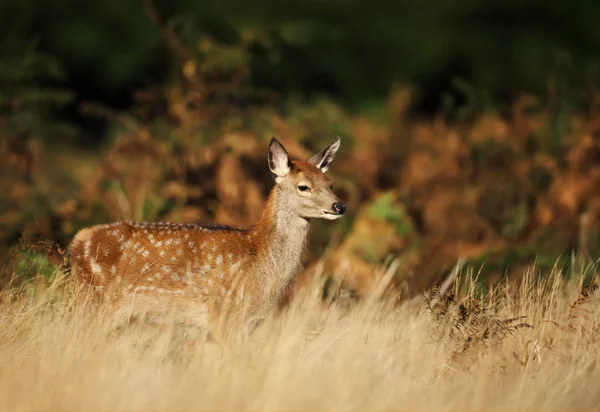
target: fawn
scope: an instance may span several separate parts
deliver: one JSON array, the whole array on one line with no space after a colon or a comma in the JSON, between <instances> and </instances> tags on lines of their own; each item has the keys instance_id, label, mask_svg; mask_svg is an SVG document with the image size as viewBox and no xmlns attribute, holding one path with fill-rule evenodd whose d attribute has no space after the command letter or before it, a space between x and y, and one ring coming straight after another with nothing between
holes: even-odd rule
<instances>
[{"instance_id":1,"label":"fawn","mask_svg":"<svg viewBox=\"0 0 600 412\"><path fill-rule=\"evenodd\" d=\"M75 236L69 248L69 253L73 275L81 288L86 287L103 295L112 290L117 301L124 302L123 310L131 310L132 305L147 311L172 310L177 319L183 322L203 326L215 321L221 315L241 315L244 322L264 316L276 307L300 267L310 222L314 218L334 220L345 214L346 207L331 190L331 181L324 175L340 145L340 137L307 161L291 161L285 148L277 139L272 138L269 146L268 165L275 178L275 185L271 191L261 217L255 225L249 229L191 224L119 222L82 229Z\"/></svg>"}]
</instances>

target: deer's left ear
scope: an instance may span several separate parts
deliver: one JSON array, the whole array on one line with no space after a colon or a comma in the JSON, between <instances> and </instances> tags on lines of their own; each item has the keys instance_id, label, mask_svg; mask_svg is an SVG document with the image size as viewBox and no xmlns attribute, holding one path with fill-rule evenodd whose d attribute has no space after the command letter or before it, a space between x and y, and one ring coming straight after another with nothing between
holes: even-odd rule
<instances>
[{"instance_id":1,"label":"deer's left ear","mask_svg":"<svg viewBox=\"0 0 600 412\"><path fill-rule=\"evenodd\" d=\"M311 157L308 161L318 167L322 172L326 172L329 168L329 166L333 159L340 146L341 138L338 136L334 142L318 153Z\"/></svg>"}]
</instances>

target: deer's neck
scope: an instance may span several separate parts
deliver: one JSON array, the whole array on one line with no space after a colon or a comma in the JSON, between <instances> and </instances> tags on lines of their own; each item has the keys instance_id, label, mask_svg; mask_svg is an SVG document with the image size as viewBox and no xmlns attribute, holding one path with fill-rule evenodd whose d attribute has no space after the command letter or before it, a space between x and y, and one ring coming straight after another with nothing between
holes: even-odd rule
<instances>
[{"instance_id":1,"label":"deer's neck","mask_svg":"<svg viewBox=\"0 0 600 412\"><path fill-rule=\"evenodd\" d=\"M262 215L258 222L252 230L258 257L257 273L261 278L265 293L276 295L283 292L284 288L290 284L299 269L303 255L310 223L305 219L291 213L290 209L281 193L281 189L276 185L271 192L266 204Z\"/></svg>"}]
</instances>

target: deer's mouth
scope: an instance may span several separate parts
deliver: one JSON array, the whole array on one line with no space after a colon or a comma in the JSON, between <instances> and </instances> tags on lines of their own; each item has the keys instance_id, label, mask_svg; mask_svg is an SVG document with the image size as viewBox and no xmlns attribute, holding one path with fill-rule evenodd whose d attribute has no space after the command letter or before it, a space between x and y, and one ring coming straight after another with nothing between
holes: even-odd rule
<instances>
[{"instance_id":1,"label":"deer's mouth","mask_svg":"<svg viewBox=\"0 0 600 412\"><path fill-rule=\"evenodd\" d=\"M323 211L323 217L328 220L335 220L340 218L344 215L343 214L335 213L336 212Z\"/></svg>"}]
</instances>

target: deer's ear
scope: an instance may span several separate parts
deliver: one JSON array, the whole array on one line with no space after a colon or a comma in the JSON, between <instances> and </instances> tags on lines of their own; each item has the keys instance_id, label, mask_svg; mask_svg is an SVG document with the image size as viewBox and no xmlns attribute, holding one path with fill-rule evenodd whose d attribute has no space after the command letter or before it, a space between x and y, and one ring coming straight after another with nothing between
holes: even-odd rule
<instances>
[{"instance_id":1,"label":"deer's ear","mask_svg":"<svg viewBox=\"0 0 600 412\"><path fill-rule=\"evenodd\" d=\"M271 140L269 147L268 162L270 170L278 177L283 177L290 173L291 166L288 154L286 150L282 144L274 137Z\"/></svg>"},{"instance_id":2,"label":"deer's ear","mask_svg":"<svg viewBox=\"0 0 600 412\"><path fill-rule=\"evenodd\" d=\"M333 159L340 146L341 138L338 136L334 142L324 149L310 158L308 161L318 167L322 172L326 172L329 168L329 166Z\"/></svg>"}]
</instances>

